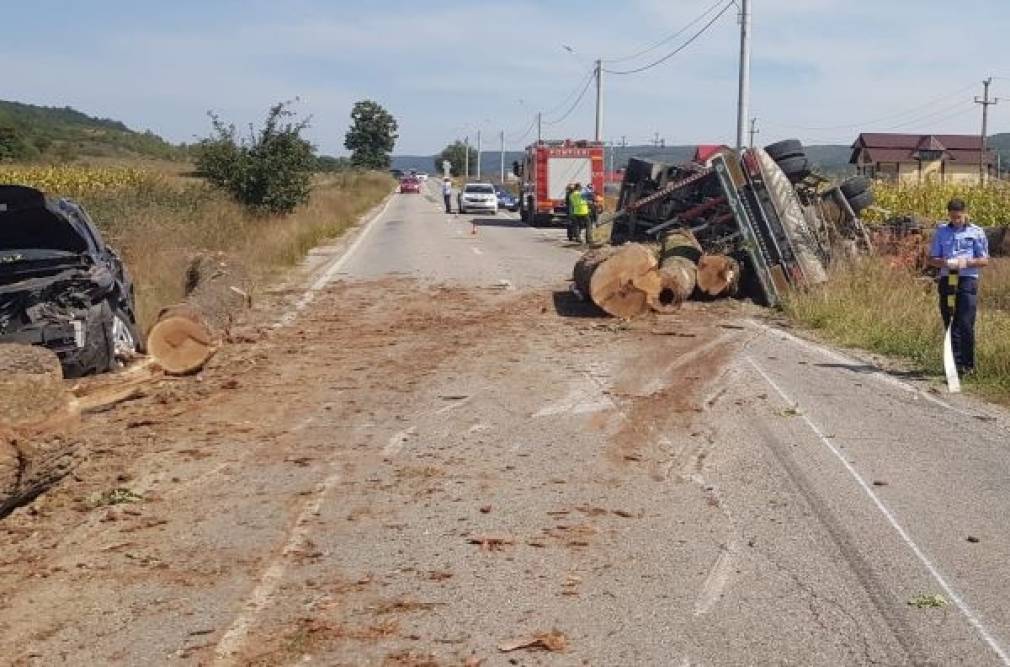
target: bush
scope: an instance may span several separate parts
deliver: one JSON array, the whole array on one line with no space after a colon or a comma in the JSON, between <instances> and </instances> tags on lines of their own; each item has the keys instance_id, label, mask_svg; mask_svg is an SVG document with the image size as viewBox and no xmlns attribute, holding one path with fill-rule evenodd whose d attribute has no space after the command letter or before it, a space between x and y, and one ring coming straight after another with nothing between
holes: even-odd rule
<instances>
[{"instance_id":1,"label":"bush","mask_svg":"<svg viewBox=\"0 0 1010 667\"><path fill-rule=\"evenodd\" d=\"M230 193L238 202L255 211L284 214L292 212L298 205L308 201L311 187L311 177L317 165L313 147L309 142L301 137L301 132L308 127L308 120L293 122L286 120L295 116L286 103L278 103L270 109L262 129L256 132L250 126L250 138L239 139L234 125L226 125L216 114L210 113L214 131L212 136L199 141L196 164L198 173L216 186Z\"/></svg>"}]
</instances>

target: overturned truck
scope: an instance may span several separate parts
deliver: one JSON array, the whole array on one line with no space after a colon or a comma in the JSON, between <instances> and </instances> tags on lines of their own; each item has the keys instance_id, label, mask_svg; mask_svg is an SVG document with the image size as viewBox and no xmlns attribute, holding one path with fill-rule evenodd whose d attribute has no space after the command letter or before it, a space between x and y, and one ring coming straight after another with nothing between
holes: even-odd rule
<instances>
[{"instance_id":1,"label":"overturned truck","mask_svg":"<svg viewBox=\"0 0 1010 667\"><path fill-rule=\"evenodd\" d=\"M686 256L670 247L698 246L693 262L700 267L717 265L724 274L728 265L738 267L737 284L732 290L770 307L777 304L787 289L814 285L827 280L827 266L835 259L870 250L870 238L858 215L874 202L868 179L856 176L836 185L814 172L799 140L788 140L764 147L737 152L723 147L698 156L694 162L672 165L632 157L626 169L615 212L601 217L592 240L617 246L636 242L654 250L660 270L669 258ZM656 284L638 276L623 283ZM611 285L619 285L622 280L609 278ZM645 302L657 300L644 294Z\"/></svg>"}]
</instances>

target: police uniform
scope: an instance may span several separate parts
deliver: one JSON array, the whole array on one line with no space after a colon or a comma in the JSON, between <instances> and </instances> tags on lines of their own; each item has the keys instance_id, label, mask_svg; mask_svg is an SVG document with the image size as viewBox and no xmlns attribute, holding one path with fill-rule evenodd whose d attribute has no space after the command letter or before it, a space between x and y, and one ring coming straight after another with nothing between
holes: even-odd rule
<instances>
[{"instance_id":1,"label":"police uniform","mask_svg":"<svg viewBox=\"0 0 1010 667\"><path fill-rule=\"evenodd\" d=\"M976 318L978 283L981 272L980 267L969 267L959 270L957 287L950 286L948 278L949 269L945 267L940 270L939 291L940 312L945 328L954 320L951 329L952 346L956 363L961 372L974 369L975 355L974 323ZM989 257L987 238L982 227L968 223L959 227L947 222L938 226L935 231L929 256L946 260L962 258L968 260ZM956 288L955 306L952 312L948 305L946 297Z\"/></svg>"}]
</instances>

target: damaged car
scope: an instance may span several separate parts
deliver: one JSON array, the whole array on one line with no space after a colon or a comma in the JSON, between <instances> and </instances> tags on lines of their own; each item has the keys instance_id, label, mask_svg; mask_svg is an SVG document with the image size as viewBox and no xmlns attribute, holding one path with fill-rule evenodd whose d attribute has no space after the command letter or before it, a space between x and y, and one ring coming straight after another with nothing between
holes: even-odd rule
<instances>
[{"instance_id":1,"label":"damaged car","mask_svg":"<svg viewBox=\"0 0 1010 667\"><path fill-rule=\"evenodd\" d=\"M80 377L110 371L142 350L137 328L133 285L125 266L116 252L106 244L98 230L83 208L69 199L48 196L37 189L16 185L0 185L0 342L33 344L46 347L58 355L66 378Z\"/></svg>"}]
</instances>

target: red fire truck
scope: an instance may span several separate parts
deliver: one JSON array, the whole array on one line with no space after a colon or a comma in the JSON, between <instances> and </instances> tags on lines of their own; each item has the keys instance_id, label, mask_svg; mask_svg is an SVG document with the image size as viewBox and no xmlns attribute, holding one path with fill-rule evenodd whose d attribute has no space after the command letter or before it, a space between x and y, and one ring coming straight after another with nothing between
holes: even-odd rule
<instances>
[{"instance_id":1,"label":"red fire truck","mask_svg":"<svg viewBox=\"0 0 1010 667\"><path fill-rule=\"evenodd\" d=\"M604 148L602 143L585 140L542 140L527 147L521 165L518 161L513 164L513 172L521 179L520 200L520 216L523 221L532 224L549 224L557 216L567 216L567 204L565 200L565 189L568 184L579 183L584 187L591 184L597 198L595 205L602 211L604 184Z\"/></svg>"}]
</instances>

